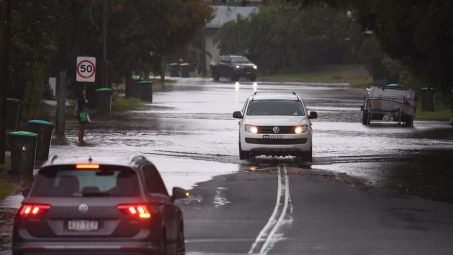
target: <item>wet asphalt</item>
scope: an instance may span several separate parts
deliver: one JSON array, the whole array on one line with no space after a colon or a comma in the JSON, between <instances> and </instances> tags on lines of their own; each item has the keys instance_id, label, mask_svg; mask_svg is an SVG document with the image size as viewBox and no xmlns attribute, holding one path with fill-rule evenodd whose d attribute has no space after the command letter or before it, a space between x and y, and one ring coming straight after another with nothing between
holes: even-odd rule
<instances>
[{"instance_id":1,"label":"wet asphalt","mask_svg":"<svg viewBox=\"0 0 453 255\"><path fill-rule=\"evenodd\" d=\"M259 234L277 206L276 199L278 192L277 169L286 168L288 175L288 209L281 215L282 221L276 221L266 249L260 254L453 254L453 248L453 129L447 123L416 121L413 128L406 128L392 122L374 123L370 126L362 126L360 107L365 90L351 88L345 84L309 84L299 83L241 82L237 84L228 81L214 82L210 79L188 78L154 89L154 102L147 105L144 110L103 116L94 116L87 129L88 146L78 146L76 123L69 119L67 125L66 144L60 146L55 140L50 153L62 156L86 156L90 155L119 156L143 154L156 163L169 189L174 185L191 189L191 198L178 202L184 211L188 254L249 254ZM301 163L290 157L261 157L248 161L239 161L237 144L238 126L232 115L233 111L240 110L245 99L256 90L260 92L295 92L303 98L309 110L318 112L319 118L313 121L314 136L314 158L312 164ZM2 216L0 254L7 254L11 218ZM1 214L12 215L13 209L3 208Z\"/></svg>"}]
</instances>

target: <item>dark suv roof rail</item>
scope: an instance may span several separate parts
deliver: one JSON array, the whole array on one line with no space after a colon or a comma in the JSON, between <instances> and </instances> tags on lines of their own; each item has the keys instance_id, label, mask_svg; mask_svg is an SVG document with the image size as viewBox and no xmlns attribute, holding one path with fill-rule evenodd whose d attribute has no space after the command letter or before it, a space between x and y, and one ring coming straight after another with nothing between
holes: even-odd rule
<instances>
[{"instance_id":1,"label":"dark suv roof rail","mask_svg":"<svg viewBox=\"0 0 453 255\"><path fill-rule=\"evenodd\" d=\"M292 94L295 95L296 95L296 92L293 91Z\"/></svg>"}]
</instances>

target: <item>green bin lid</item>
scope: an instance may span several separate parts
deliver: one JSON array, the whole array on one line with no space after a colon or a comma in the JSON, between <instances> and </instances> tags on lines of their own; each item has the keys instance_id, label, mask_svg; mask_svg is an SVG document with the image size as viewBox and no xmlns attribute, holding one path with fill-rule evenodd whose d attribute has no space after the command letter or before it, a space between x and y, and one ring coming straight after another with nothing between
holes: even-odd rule
<instances>
[{"instance_id":1,"label":"green bin lid","mask_svg":"<svg viewBox=\"0 0 453 255\"><path fill-rule=\"evenodd\" d=\"M95 90L97 91L95 92L111 92L114 90L111 88L100 88Z\"/></svg>"},{"instance_id":2,"label":"green bin lid","mask_svg":"<svg viewBox=\"0 0 453 255\"><path fill-rule=\"evenodd\" d=\"M177 63L170 63L169 66L179 66L179 64Z\"/></svg>"},{"instance_id":3,"label":"green bin lid","mask_svg":"<svg viewBox=\"0 0 453 255\"><path fill-rule=\"evenodd\" d=\"M136 83L138 84L147 85L147 84L151 84L154 83L150 80L146 80L142 81Z\"/></svg>"},{"instance_id":4,"label":"green bin lid","mask_svg":"<svg viewBox=\"0 0 453 255\"><path fill-rule=\"evenodd\" d=\"M6 98L7 103L8 102L21 103L22 101L18 99L14 98Z\"/></svg>"},{"instance_id":5,"label":"green bin lid","mask_svg":"<svg viewBox=\"0 0 453 255\"><path fill-rule=\"evenodd\" d=\"M53 123L48 121L42 120L29 120L28 123L33 124L43 125L46 126L53 127L56 125Z\"/></svg>"},{"instance_id":6,"label":"green bin lid","mask_svg":"<svg viewBox=\"0 0 453 255\"><path fill-rule=\"evenodd\" d=\"M37 134L32 132L22 131L13 131L15 132L11 132L7 134L11 136L22 137L30 137L35 138L39 135Z\"/></svg>"}]
</instances>

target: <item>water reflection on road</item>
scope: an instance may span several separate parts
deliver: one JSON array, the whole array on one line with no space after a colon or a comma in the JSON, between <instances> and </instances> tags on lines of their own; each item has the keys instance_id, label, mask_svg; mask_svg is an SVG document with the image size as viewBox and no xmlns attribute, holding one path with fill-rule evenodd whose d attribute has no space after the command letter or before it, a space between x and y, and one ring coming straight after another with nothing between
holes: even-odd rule
<instances>
[{"instance_id":1,"label":"water reflection on road","mask_svg":"<svg viewBox=\"0 0 453 255\"><path fill-rule=\"evenodd\" d=\"M170 161L171 165L162 164L161 170L174 177L180 173L184 176L189 174L180 170L189 165L200 165L199 169L189 167L187 171L206 175L198 181L203 181L215 175L243 169L250 162L240 162L238 158L238 122L232 118L232 112L241 109L245 99L255 91L262 92L295 92L303 98L309 110L318 112L319 118L313 121L314 135L314 161L310 168L346 174L363 179L366 184L397 187L403 187L411 181L394 176L405 176L409 178L416 176L431 178L433 185L437 178L431 172L444 176L452 177L453 162L449 155L453 155L453 138L452 129L446 123L416 121L413 128L407 128L391 123L375 123L371 126L363 126L360 122L360 107L365 90L353 89L343 84L316 84L245 82L238 83L222 82L215 83L207 79L195 78L191 79L180 79L177 83L155 90L154 103L147 105L146 110L114 115L107 119L96 119L88 126L87 139L92 146L80 147L74 144L64 146L53 146L50 152L62 155L106 155L144 154L159 161ZM75 141L76 131L75 124L67 136L69 141ZM197 178L193 178L183 185L192 185L197 182ZM424 160L435 161L435 165L423 164ZM294 159L275 159L291 162ZM199 163L188 163L188 160L194 160ZM412 187L409 189L422 189L419 187Z\"/></svg>"}]
</instances>

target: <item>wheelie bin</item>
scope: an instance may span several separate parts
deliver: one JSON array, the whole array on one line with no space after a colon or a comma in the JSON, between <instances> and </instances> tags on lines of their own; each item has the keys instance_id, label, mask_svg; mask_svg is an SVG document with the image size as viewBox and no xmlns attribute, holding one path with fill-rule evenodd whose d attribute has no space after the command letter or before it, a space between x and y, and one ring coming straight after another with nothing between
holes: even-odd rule
<instances>
[{"instance_id":1,"label":"wheelie bin","mask_svg":"<svg viewBox=\"0 0 453 255\"><path fill-rule=\"evenodd\" d=\"M180 65L180 69L181 77L187 78L185 77L190 77L189 73L190 69L190 64L188 63L181 63Z\"/></svg>"},{"instance_id":2,"label":"wheelie bin","mask_svg":"<svg viewBox=\"0 0 453 255\"><path fill-rule=\"evenodd\" d=\"M36 151L37 138L38 134L32 132L22 131L15 131L10 133L7 135L11 136L11 172L18 175L20 179L32 179L33 175L34 165L35 161Z\"/></svg>"},{"instance_id":3,"label":"wheelie bin","mask_svg":"<svg viewBox=\"0 0 453 255\"><path fill-rule=\"evenodd\" d=\"M138 82L138 84L140 87L141 92L140 95L140 99L145 101L152 102L153 100L153 84L151 80L146 80Z\"/></svg>"},{"instance_id":4,"label":"wheelie bin","mask_svg":"<svg viewBox=\"0 0 453 255\"><path fill-rule=\"evenodd\" d=\"M29 120L28 122L30 126L30 130L34 133L38 134L37 138L36 155L36 160L43 161L48 159L50 146L52 137L52 132L55 126L55 124L54 123L43 120Z\"/></svg>"},{"instance_id":5,"label":"wheelie bin","mask_svg":"<svg viewBox=\"0 0 453 255\"><path fill-rule=\"evenodd\" d=\"M100 89L96 89L97 97L97 113L100 114L108 114L111 112L112 98L112 93L113 89L109 88L98 88Z\"/></svg>"}]
</instances>

